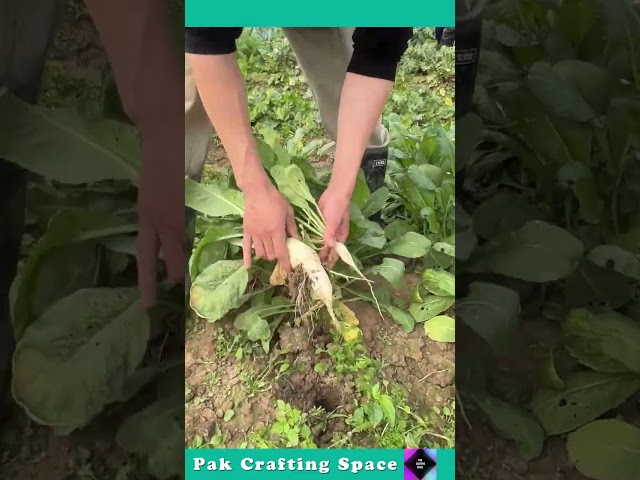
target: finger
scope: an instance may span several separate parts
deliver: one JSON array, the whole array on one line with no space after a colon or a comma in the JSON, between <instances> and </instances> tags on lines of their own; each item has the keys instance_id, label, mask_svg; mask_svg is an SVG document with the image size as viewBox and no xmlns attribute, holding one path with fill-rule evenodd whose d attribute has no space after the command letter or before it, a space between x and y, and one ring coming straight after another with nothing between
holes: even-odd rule
<instances>
[{"instance_id":1,"label":"finger","mask_svg":"<svg viewBox=\"0 0 640 480\"><path fill-rule=\"evenodd\" d=\"M267 260L272 261L276 259L276 255L274 245L272 239L268 237L266 237L262 240L266 257Z\"/></svg>"},{"instance_id":2,"label":"finger","mask_svg":"<svg viewBox=\"0 0 640 480\"><path fill-rule=\"evenodd\" d=\"M172 231L168 231L160 234L161 247L168 273L169 280L174 283L184 284L185 280L185 241L184 236Z\"/></svg>"},{"instance_id":3,"label":"finger","mask_svg":"<svg viewBox=\"0 0 640 480\"><path fill-rule=\"evenodd\" d=\"M349 233L349 222L347 218L344 218L340 224L340 225L337 230L336 234L336 238L339 242L343 243L347 240Z\"/></svg>"},{"instance_id":4,"label":"finger","mask_svg":"<svg viewBox=\"0 0 640 480\"><path fill-rule=\"evenodd\" d=\"M136 241L136 248L138 283L141 302L146 309L155 305L157 298L157 260L160 244L159 239L154 228L149 225L141 225Z\"/></svg>"},{"instance_id":5,"label":"finger","mask_svg":"<svg viewBox=\"0 0 640 480\"><path fill-rule=\"evenodd\" d=\"M255 238L251 239L253 240L253 247L255 255L257 258L266 259L266 254L264 246L261 239L253 237Z\"/></svg>"},{"instance_id":6,"label":"finger","mask_svg":"<svg viewBox=\"0 0 640 480\"><path fill-rule=\"evenodd\" d=\"M319 255L320 261L326 264L327 261L330 253L331 252L331 248L327 246L326 246L320 251Z\"/></svg>"},{"instance_id":7,"label":"finger","mask_svg":"<svg viewBox=\"0 0 640 480\"><path fill-rule=\"evenodd\" d=\"M286 231L289 236L294 238L298 240L300 239L299 235L295 221L294 213L292 208L289 208L286 220Z\"/></svg>"},{"instance_id":8,"label":"finger","mask_svg":"<svg viewBox=\"0 0 640 480\"><path fill-rule=\"evenodd\" d=\"M284 234L274 237L273 241L273 245L275 250L275 254L278 261L283 270L287 273L291 273L291 267L289 254Z\"/></svg>"},{"instance_id":9,"label":"finger","mask_svg":"<svg viewBox=\"0 0 640 480\"><path fill-rule=\"evenodd\" d=\"M337 262L339 258L339 256L335 250L330 250L327 260L326 265L327 263L327 269L331 270L335 265Z\"/></svg>"},{"instance_id":10,"label":"finger","mask_svg":"<svg viewBox=\"0 0 640 480\"><path fill-rule=\"evenodd\" d=\"M244 265L247 270L251 268L251 264L252 250L251 252L252 244L252 239L251 235L245 232L243 239L242 247L243 251L243 257Z\"/></svg>"},{"instance_id":11,"label":"finger","mask_svg":"<svg viewBox=\"0 0 640 480\"><path fill-rule=\"evenodd\" d=\"M327 223L326 226L323 238L324 242L327 247L332 248L335 246L336 234L336 225L332 223Z\"/></svg>"}]
</instances>

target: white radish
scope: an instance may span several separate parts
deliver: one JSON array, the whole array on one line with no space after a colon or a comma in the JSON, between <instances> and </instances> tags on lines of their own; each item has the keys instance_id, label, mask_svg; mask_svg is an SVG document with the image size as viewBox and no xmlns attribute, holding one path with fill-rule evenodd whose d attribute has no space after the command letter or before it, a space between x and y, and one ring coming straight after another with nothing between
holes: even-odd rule
<instances>
[{"instance_id":1,"label":"white radish","mask_svg":"<svg viewBox=\"0 0 640 480\"><path fill-rule=\"evenodd\" d=\"M343 243L335 241L334 250L345 263L349 266L357 273L359 277L367 283L369 287L374 301L379 314L382 317L381 309L376 297L373 289L372 282L363 275L363 274L358 268L355 261L346 247Z\"/></svg>"},{"instance_id":2,"label":"white radish","mask_svg":"<svg viewBox=\"0 0 640 480\"><path fill-rule=\"evenodd\" d=\"M332 284L328 275L322 264L318 255L315 251L304 243L294 238L287 238L287 246L292 270L301 267L310 281L311 289L326 307L333 321L338 326L340 323L335 315L333 308L333 291Z\"/></svg>"}]
</instances>

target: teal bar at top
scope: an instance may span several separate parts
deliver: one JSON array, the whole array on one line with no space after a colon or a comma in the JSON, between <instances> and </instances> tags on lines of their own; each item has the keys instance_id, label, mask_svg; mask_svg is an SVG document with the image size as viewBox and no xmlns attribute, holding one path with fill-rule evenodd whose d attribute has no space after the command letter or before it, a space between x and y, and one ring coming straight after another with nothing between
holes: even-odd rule
<instances>
[{"instance_id":1,"label":"teal bar at top","mask_svg":"<svg viewBox=\"0 0 640 480\"><path fill-rule=\"evenodd\" d=\"M233 1L205 0L185 0L185 26L190 27L350 27L358 26L365 27L450 27L455 25L455 0L407 0L400 2L373 0L325 0L313 2L286 0L245 0L240 3Z\"/></svg>"},{"instance_id":2,"label":"teal bar at top","mask_svg":"<svg viewBox=\"0 0 640 480\"><path fill-rule=\"evenodd\" d=\"M245 478L256 480L412 480L416 478L405 470L405 451L390 449L218 449L187 449L185 453L185 480L235 480ZM443 449L436 451L436 467L423 480L455 480L455 450Z\"/></svg>"}]
</instances>

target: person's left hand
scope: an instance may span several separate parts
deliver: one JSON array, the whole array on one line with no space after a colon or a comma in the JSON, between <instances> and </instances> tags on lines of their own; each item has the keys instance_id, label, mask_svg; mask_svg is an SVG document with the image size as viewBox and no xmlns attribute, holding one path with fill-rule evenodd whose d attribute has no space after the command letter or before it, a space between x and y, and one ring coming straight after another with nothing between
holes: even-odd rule
<instances>
[{"instance_id":1,"label":"person's left hand","mask_svg":"<svg viewBox=\"0 0 640 480\"><path fill-rule=\"evenodd\" d=\"M320 258L326 265L329 269L334 266L338 258L338 256L333 249L336 241L344 243L347 240L349 232L349 217L350 197L347 195L330 186L323 194L318 203L319 208L323 215L326 225L324 236L325 247L320 253Z\"/></svg>"}]
</instances>

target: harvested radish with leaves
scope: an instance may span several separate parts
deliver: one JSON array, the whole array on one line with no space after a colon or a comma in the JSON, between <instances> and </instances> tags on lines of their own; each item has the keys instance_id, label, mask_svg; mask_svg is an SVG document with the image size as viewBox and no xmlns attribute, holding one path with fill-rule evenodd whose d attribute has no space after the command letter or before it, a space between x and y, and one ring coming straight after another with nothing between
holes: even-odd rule
<instances>
[{"instance_id":1,"label":"harvested radish with leaves","mask_svg":"<svg viewBox=\"0 0 640 480\"><path fill-rule=\"evenodd\" d=\"M272 154L265 161L265 166L275 185L291 204L298 229L301 234L300 240L289 238L286 242L292 269L288 276L278 264L274 266L258 261L248 274L238 257L243 237L241 220L244 212L244 198L232 181L213 184L200 184L187 180L186 187L187 206L199 211L212 221L212 225L200 241L191 258L190 271L193 282L190 301L192 309L201 317L213 321L219 320L231 311L244 307L235 320L235 326L246 333L251 340L260 341L267 352L270 341L280 322L293 316L297 324L325 309L335 330L348 342L362 338L355 313L346 306L345 302L360 300L374 305L380 316L386 315L410 332L425 316L420 312L419 319L413 318L407 305L401 308L389 298L379 300L380 294L389 296L389 287L400 288L405 276L405 267L425 259L432 242L422 232L424 228L415 228L407 221L405 225L396 222L384 229L366 218L383 209L398 209L398 200L386 187L370 194L363 179L359 178L351 208L350 240L346 243L336 242L333 249L346 267L339 264L328 272L318 254L325 247L323 237L327 225L316 200L326 188L326 183L304 159ZM419 173L407 171L405 182ZM283 289L288 286L288 295L283 295ZM370 278L377 276L375 284ZM403 180L394 176L393 181Z\"/></svg>"}]
</instances>

